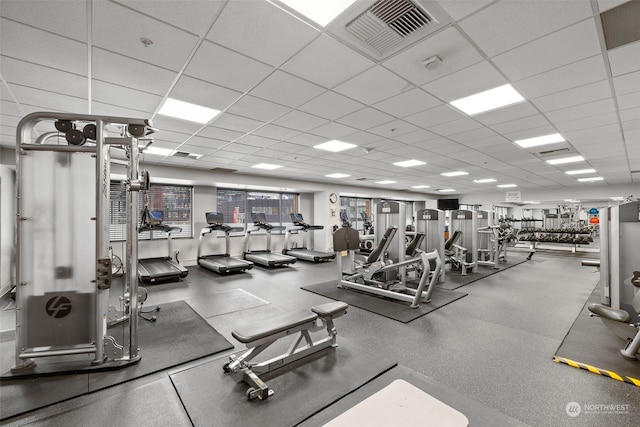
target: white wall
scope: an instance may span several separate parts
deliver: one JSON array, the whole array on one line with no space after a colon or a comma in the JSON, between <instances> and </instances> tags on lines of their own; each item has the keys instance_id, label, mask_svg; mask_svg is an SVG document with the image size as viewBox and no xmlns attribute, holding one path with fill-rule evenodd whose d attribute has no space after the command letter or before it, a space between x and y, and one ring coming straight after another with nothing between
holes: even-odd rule
<instances>
[{"instance_id":1,"label":"white wall","mask_svg":"<svg viewBox=\"0 0 640 427\"><path fill-rule=\"evenodd\" d=\"M0 295L8 291L13 284L15 276L14 261L15 217L15 173L13 169L4 165L0 165Z\"/></svg>"}]
</instances>

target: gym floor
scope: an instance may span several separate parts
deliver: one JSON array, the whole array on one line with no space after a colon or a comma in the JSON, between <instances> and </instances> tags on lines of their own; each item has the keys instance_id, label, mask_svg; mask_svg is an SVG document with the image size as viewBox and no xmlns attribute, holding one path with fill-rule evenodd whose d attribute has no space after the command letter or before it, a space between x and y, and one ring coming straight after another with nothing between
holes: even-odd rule
<instances>
[{"instance_id":1,"label":"gym floor","mask_svg":"<svg viewBox=\"0 0 640 427\"><path fill-rule=\"evenodd\" d=\"M636 426L640 417L640 388L553 362L552 358L598 282L599 275L591 268L580 267L581 258L594 258L594 254L562 254L538 251L531 260L462 287L467 296L409 323L405 324L353 307L336 322L339 336L365 349L371 354L394 360L402 367L421 373L439 384L530 426ZM335 277L336 263L315 264L299 261L292 266L271 270L256 267L248 272L224 277L198 267L190 267L190 276L180 282L148 286L149 296L146 306L184 299L239 350L243 348L230 335L237 313L213 314L207 309L207 298L215 298L207 290L214 288L216 292L241 289L269 303L273 309L294 310L329 301L323 297L300 289L301 286L327 281ZM103 425L109 418L95 424L96 414L116 413L120 405L142 404L140 399L156 387L163 387L172 397L163 403L167 411L152 412L139 408L129 425L147 425L192 424L168 378L174 368L6 420L3 425L71 425ZM586 405L627 405L626 410L612 413L597 410L571 417L565 411L570 401ZM14 313L8 300L2 299L2 330L12 329ZM510 259L526 257L527 252L510 251ZM246 311L257 319L261 314L261 307ZM222 357L218 354L207 359L213 360ZM303 425L314 425L313 418ZM137 395L129 400L123 397Z\"/></svg>"}]
</instances>

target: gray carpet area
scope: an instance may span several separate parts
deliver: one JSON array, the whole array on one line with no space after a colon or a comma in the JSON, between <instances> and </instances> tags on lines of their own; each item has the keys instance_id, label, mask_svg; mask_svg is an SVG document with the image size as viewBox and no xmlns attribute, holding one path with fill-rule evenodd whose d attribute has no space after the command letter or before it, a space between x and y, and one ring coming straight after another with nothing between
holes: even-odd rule
<instances>
[{"instance_id":1,"label":"gray carpet area","mask_svg":"<svg viewBox=\"0 0 640 427\"><path fill-rule=\"evenodd\" d=\"M508 261L500 261L498 264L498 268L482 265L477 266L465 275L462 275L460 271L452 271L447 268L444 282L440 284L444 289L454 290L470 284L487 277L501 272L507 269L518 265L527 261L527 259L520 254L509 254Z\"/></svg>"}]
</instances>

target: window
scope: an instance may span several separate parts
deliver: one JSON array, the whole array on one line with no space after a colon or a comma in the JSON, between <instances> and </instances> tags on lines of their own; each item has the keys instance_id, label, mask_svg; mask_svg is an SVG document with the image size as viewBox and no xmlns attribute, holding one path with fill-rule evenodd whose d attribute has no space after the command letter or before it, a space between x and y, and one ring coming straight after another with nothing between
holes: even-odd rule
<instances>
[{"instance_id":1,"label":"window","mask_svg":"<svg viewBox=\"0 0 640 427\"><path fill-rule=\"evenodd\" d=\"M274 225L284 225L291 224L290 214L299 212L299 195L292 193L262 192L225 189L217 189L217 208L218 212L222 213L226 224L242 224L251 223L251 213L264 213L268 222Z\"/></svg>"},{"instance_id":2,"label":"window","mask_svg":"<svg viewBox=\"0 0 640 427\"><path fill-rule=\"evenodd\" d=\"M173 238L193 238L192 201L193 189L189 186L181 186L161 184L152 184L148 193L148 202L149 210L163 210L165 224L181 228L181 232L175 231L171 234ZM112 180L110 190L110 241L124 241L126 236L126 188L119 182ZM158 232L139 233L138 240L166 238L166 233ZM144 196L140 191L138 199L138 213L142 212Z\"/></svg>"},{"instance_id":3,"label":"window","mask_svg":"<svg viewBox=\"0 0 640 427\"><path fill-rule=\"evenodd\" d=\"M364 230L364 224L365 220L372 221L373 223L371 200L369 199L350 197L340 197L340 211L346 211L350 224L351 222L352 227L358 230Z\"/></svg>"}]
</instances>

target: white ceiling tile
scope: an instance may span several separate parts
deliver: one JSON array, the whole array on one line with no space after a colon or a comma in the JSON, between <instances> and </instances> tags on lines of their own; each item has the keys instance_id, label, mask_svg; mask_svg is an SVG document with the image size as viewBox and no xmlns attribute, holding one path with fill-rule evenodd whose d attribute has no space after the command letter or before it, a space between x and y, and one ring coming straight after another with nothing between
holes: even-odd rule
<instances>
[{"instance_id":1,"label":"white ceiling tile","mask_svg":"<svg viewBox=\"0 0 640 427\"><path fill-rule=\"evenodd\" d=\"M609 124L613 124L617 122L617 117L616 113L612 112L595 116L562 122L560 123L556 123L556 127L563 133L581 129L587 129L591 127L597 127Z\"/></svg>"},{"instance_id":2,"label":"white ceiling tile","mask_svg":"<svg viewBox=\"0 0 640 427\"><path fill-rule=\"evenodd\" d=\"M224 147L224 150L235 153L250 154L254 153L260 150L260 147L251 145L246 145L238 142L234 142Z\"/></svg>"},{"instance_id":3,"label":"white ceiling tile","mask_svg":"<svg viewBox=\"0 0 640 427\"><path fill-rule=\"evenodd\" d=\"M243 95L241 92L236 91L187 76L182 75L176 83L169 95L172 98L187 102L222 111L226 109Z\"/></svg>"},{"instance_id":4,"label":"white ceiling tile","mask_svg":"<svg viewBox=\"0 0 640 427\"><path fill-rule=\"evenodd\" d=\"M310 134L306 133L302 133L288 139L288 141L293 142L297 144L308 146L313 146L327 141L327 139L323 137ZM313 153L317 154L318 149ZM346 142L353 142L351 141L345 141Z\"/></svg>"},{"instance_id":5,"label":"white ceiling tile","mask_svg":"<svg viewBox=\"0 0 640 427\"><path fill-rule=\"evenodd\" d=\"M380 66L376 66L345 82L335 88L334 90L355 100L368 104L372 104L396 95L400 93L407 88L407 82L391 72Z\"/></svg>"},{"instance_id":6,"label":"white ceiling tile","mask_svg":"<svg viewBox=\"0 0 640 427\"><path fill-rule=\"evenodd\" d=\"M599 54L601 50L596 28L594 21L589 19L510 51L493 58L498 68L513 80L519 80Z\"/></svg>"},{"instance_id":7,"label":"white ceiling tile","mask_svg":"<svg viewBox=\"0 0 640 427\"><path fill-rule=\"evenodd\" d=\"M546 112L607 98L611 97L611 92L610 85L608 80L603 80L592 83L533 99L531 102L537 106L541 111Z\"/></svg>"},{"instance_id":8,"label":"white ceiling tile","mask_svg":"<svg viewBox=\"0 0 640 427\"><path fill-rule=\"evenodd\" d=\"M5 19L0 19L0 51L2 55L81 75L86 75L87 69L87 49L86 44Z\"/></svg>"},{"instance_id":9,"label":"white ceiling tile","mask_svg":"<svg viewBox=\"0 0 640 427\"><path fill-rule=\"evenodd\" d=\"M474 119L486 125L490 126L496 124L514 120L538 114L538 112L530 103L525 101L517 104L494 110L484 113L474 115Z\"/></svg>"},{"instance_id":10,"label":"white ceiling tile","mask_svg":"<svg viewBox=\"0 0 640 427\"><path fill-rule=\"evenodd\" d=\"M548 112L544 115L553 123L558 123L596 115L615 111L615 106L612 100L609 98L574 106Z\"/></svg>"},{"instance_id":11,"label":"white ceiling tile","mask_svg":"<svg viewBox=\"0 0 640 427\"><path fill-rule=\"evenodd\" d=\"M278 70L273 73L252 90L250 94L261 98L270 100L277 103L291 107L296 107L323 93L325 89L317 85L313 84L287 73Z\"/></svg>"},{"instance_id":12,"label":"white ceiling tile","mask_svg":"<svg viewBox=\"0 0 640 427\"><path fill-rule=\"evenodd\" d=\"M501 134L511 133L520 131L549 125L548 120L543 116L538 114L538 115L529 116L523 118L497 124L491 126L492 129Z\"/></svg>"},{"instance_id":13,"label":"white ceiling tile","mask_svg":"<svg viewBox=\"0 0 640 427\"><path fill-rule=\"evenodd\" d=\"M401 134L403 135L394 136L393 139L403 143L412 144L418 144L422 142L438 138L440 136L436 134L423 129L421 129L409 133Z\"/></svg>"},{"instance_id":14,"label":"white ceiling tile","mask_svg":"<svg viewBox=\"0 0 640 427\"><path fill-rule=\"evenodd\" d=\"M517 89L528 99L533 99L535 98L602 80L607 78L603 59L601 55L597 55L590 58L549 71L517 82Z\"/></svg>"},{"instance_id":15,"label":"white ceiling tile","mask_svg":"<svg viewBox=\"0 0 640 427\"><path fill-rule=\"evenodd\" d=\"M611 9L620 5L627 2L629 0L597 0L598 7L600 12L603 12L607 10Z\"/></svg>"},{"instance_id":16,"label":"white ceiling tile","mask_svg":"<svg viewBox=\"0 0 640 427\"><path fill-rule=\"evenodd\" d=\"M485 127L479 128L473 128L473 129L449 135L448 138L459 143L468 143L472 144L476 141L498 136L494 131L490 129Z\"/></svg>"},{"instance_id":17,"label":"white ceiling tile","mask_svg":"<svg viewBox=\"0 0 640 427\"><path fill-rule=\"evenodd\" d=\"M256 147L265 148L273 145L279 142L277 140L270 138L259 136L252 134L248 134L233 142L238 143L244 145Z\"/></svg>"},{"instance_id":18,"label":"white ceiling tile","mask_svg":"<svg viewBox=\"0 0 640 427\"><path fill-rule=\"evenodd\" d=\"M455 20L459 20L475 12L493 2L495 0L438 0L438 2L443 9Z\"/></svg>"},{"instance_id":19,"label":"white ceiling tile","mask_svg":"<svg viewBox=\"0 0 640 427\"><path fill-rule=\"evenodd\" d=\"M591 139L595 137L605 136L606 137L611 137L611 135L620 136L620 130L619 126L616 122L615 124L610 124L584 129L578 128L578 129L566 132L563 132L563 136L570 141L574 142L577 141L582 141Z\"/></svg>"},{"instance_id":20,"label":"white ceiling tile","mask_svg":"<svg viewBox=\"0 0 640 427\"><path fill-rule=\"evenodd\" d=\"M159 129L159 131L154 134L154 141L163 141L168 142L175 143L176 146L184 142L189 138L190 134L186 133L179 132L175 132L168 129ZM192 144L195 143L194 140L195 137L190 140ZM155 128L155 121L154 126Z\"/></svg>"},{"instance_id":21,"label":"white ceiling tile","mask_svg":"<svg viewBox=\"0 0 640 427\"><path fill-rule=\"evenodd\" d=\"M419 130L418 127L405 121L401 120L396 120L377 126L367 129L368 132L372 133L388 138L392 138L397 140L396 137L405 134Z\"/></svg>"},{"instance_id":22,"label":"white ceiling tile","mask_svg":"<svg viewBox=\"0 0 640 427\"><path fill-rule=\"evenodd\" d=\"M297 110L293 110L278 118L271 123L300 131L306 131L327 123L327 120L314 115Z\"/></svg>"},{"instance_id":23,"label":"white ceiling tile","mask_svg":"<svg viewBox=\"0 0 640 427\"><path fill-rule=\"evenodd\" d=\"M130 88L164 96L168 90L176 76L174 72L139 61L99 49L93 48L93 56L92 75L94 79L112 83Z\"/></svg>"},{"instance_id":24,"label":"white ceiling tile","mask_svg":"<svg viewBox=\"0 0 640 427\"><path fill-rule=\"evenodd\" d=\"M438 125L430 126L429 130L439 135L446 136L455 134L474 129L477 129L483 127L478 122L470 118L466 117Z\"/></svg>"},{"instance_id":25,"label":"white ceiling tile","mask_svg":"<svg viewBox=\"0 0 640 427\"><path fill-rule=\"evenodd\" d=\"M483 60L482 56L455 27L451 27L431 36L384 62L383 65L409 81L419 86ZM443 60L432 70L427 70L423 65L423 61L433 56L439 56Z\"/></svg>"},{"instance_id":26,"label":"white ceiling tile","mask_svg":"<svg viewBox=\"0 0 640 427\"><path fill-rule=\"evenodd\" d=\"M622 110L620 112L620 117L623 123L625 122L636 121L640 121L640 107L636 107L638 108L633 108Z\"/></svg>"},{"instance_id":27,"label":"white ceiling tile","mask_svg":"<svg viewBox=\"0 0 640 427\"><path fill-rule=\"evenodd\" d=\"M212 138L207 138L199 136L193 136L188 140L188 144L190 145L208 148L208 149L215 150L221 149L231 145L233 145L228 142Z\"/></svg>"},{"instance_id":28,"label":"white ceiling tile","mask_svg":"<svg viewBox=\"0 0 640 427\"><path fill-rule=\"evenodd\" d=\"M86 98L84 99L27 87L10 84L8 86L16 97L23 104L39 107L41 111L46 111L50 109L57 111L85 114L89 112L89 107Z\"/></svg>"},{"instance_id":29,"label":"white ceiling tile","mask_svg":"<svg viewBox=\"0 0 640 427\"><path fill-rule=\"evenodd\" d=\"M614 77L629 73L640 69L640 41L636 41L613 49L608 51L607 54L609 58L612 74Z\"/></svg>"},{"instance_id":30,"label":"white ceiling tile","mask_svg":"<svg viewBox=\"0 0 640 427\"><path fill-rule=\"evenodd\" d=\"M639 92L635 92L623 95L617 97L618 109L623 110L640 106L640 90Z\"/></svg>"},{"instance_id":31,"label":"white ceiling tile","mask_svg":"<svg viewBox=\"0 0 640 427\"><path fill-rule=\"evenodd\" d=\"M331 122L314 129L309 133L316 135L325 137L331 139L338 139L345 136L355 133L357 130L351 127L334 122Z\"/></svg>"},{"instance_id":32,"label":"white ceiling tile","mask_svg":"<svg viewBox=\"0 0 640 427\"><path fill-rule=\"evenodd\" d=\"M460 22L461 27L479 46L489 56L493 56L575 23L592 15L591 7L589 2L543 1L502 1L496 3Z\"/></svg>"},{"instance_id":33,"label":"white ceiling tile","mask_svg":"<svg viewBox=\"0 0 640 427\"><path fill-rule=\"evenodd\" d=\"M245 132L240 131L236 131L215 126L209 125L198 133L199 136L205 137L212 138L224 141L232 141L236 139L241 137ZM259 121L252 130L260 124Z\"/></svg>"},{"instance_id":34,"label":"white ceiling tile","mask_svg":"<svg viewBox=\"0 0 640 427\"><path fill-rule=\"evenodd\" d=\"M204 126L202 124L176 119L166 116L156 115L153 120L153 124L155 128L169 130L175 132L188 134L190 135L195 133Z\"/></svg>"},{"instance_id":35,"label":"white ceiling tile","mask_svg":"<svg viewBox=\"0 0 640 427\"><path fill-rule=\"evenodd\" d=\"M11 19L17 21L28 24L33 27L54 33L83 42L87 41L87 25L74 25L73 23L86 23L86 4L82 2L39 0L32 0L28 1L20 0L3 0L0 15Z\"/></svg>"},{"instance_id":36,"label":"white ceiling tile","mask_svg":"<svg viewBox=\"0 0 640 427\"><path fill-rule=\"evenodd\" d=\"M327 88L332 88L371 67L375 64L363 56L328 36L323 34L281 67L284 70Z\"/></svg>"},{"instance_id":37,"label":"white ceiling tile","mask_svg":"<svg viewBox=\"0 0 640 427\"><path fill-rule=\"evenodd\" d=\"M244 133L248 133L263 125L264 123L260 121L239 116L234 114L227 113L223 113L216 118L212 124L216 127ZM216 137L215 135L207 134L203 130L202 135Z\"/></svg>"},{"instance_id":38,"label":"white ceiling tile","mask_svg":"<svg viewBox=\"0 0 640 427\"><path fill-rule=\"evenodd\" d=\"M144 92L100 81L94 79L92 83L92 100L97 102L130 108L152 114L159 107L162 97Z\"/></svg>"},{"instance_id":39,"label":"white ceiling tile","mask_svg":"<svg viewBox=\"0 0 640 427\"><path fill-rule=\"evenodd\" d=\"M191 0L169 1L156 2L147 0L126 0L126 6L165 22L169 23L182 29L200 36L204 36L216 19L225 2L221 1L213 1Z\"/></svg>"},{"instance_id":40,"label":"white ceiling tile","mask_svg":"<svg viewBox=\"0 0 640 427\"><path fill-rule=\"evenodd\" d=\"M420 127L427 129L432 126L444 123L465 117L451 106L447 105L443 105L438 107L434 108L406 117L405 120Z\"/></svg>"},{"instance_id":41,"label":"white ceiling tile","mask_svg":"<svg viewBox=\"0 0 640 427\"><path fill-rule=\"evenodd\" d=\"M249 90L273 71L272 67L208 41L204 41L200 46L191 60L185 70L185 74L238 91L245 92Z\"/></svg>"},{"instance_id":42,"label":"white ceiling tile","mask_svg":"<svg viewBox=\"0 0 640 427\"><path fill-rule=\"evenodd\" d=\"M105 1L92 2L92 41L93 45L115 53L119 53L138 60L175 71L179 71L183 66L190 53L198 41L197 37L184 31L111 2ZM147 47L141 41L142 37L150 40L154 43Z\"/></svg>"},{"instance_id":43,"label":"white ceiling tile","mask_svg":"<svg viewBox=\"0 0 640 427\"><path fill-rule=\"evenodd\" d=\"M282 140L288 139L300 133L299 131L276 125L272 124L267 124L253 131L253 134L261 136L275 139Z\"/></svg>"},{"instance_id":44,"label":"white ceiling tile","mask_svg":"<svg viewBox=\"0 0 640 427\"><path fill-rule=\"evenodd\" d=\"M640 71L636 71L628 74L613 78L614 86L617 96L630 93L637 92L640 87Z\"/></svg>"},{"instance_id":45,"label":"white ceiling tile","mask_svg":"<svg viewBox=\"0 0 640 427\"><path fill-rule=\"evenodd\" d=\"M506 84L506 79L495 68L492 64L487 61L483 61L461 70L426 84L422 86L423 89L445 101L448 102L496 87Z\"/></svg>"},{"instance_id":46,"label":"white ceiling tile","mask_svg":"<svg viewBox=\"0 0 640 427\"><path fill-rule=\"evenodd\" d=\"M419 88L415 88L373 105L374 108L396 117L400 118L440 105L442 102Z\"/></svg>"},{"instance_id":47,"label":"white ceiling tile","mask_svg":"<svg viewBox=\"0 0 640 427\"><path fill-rule=\"evenodd\" d=\"M390 122L394 120L394 117L372 108L364 108L339 119L338 122L359 129L367 129L378 125L384 123Z\"/></svg>"},{"instance_id":48,"label":"white ceiling tile","mask_svg":"<svg viewBox=\"0 0 640 427\"><path fill-rule=\"evenodd\" d=\"M227 110L228 113L251 118L266 122L268 122L284 114L290 110L289 108L258 98L250 96L244 96Z\"/></svg>"},{"instance_id":49,"label":"white ceiling tile","mask_svg":"<svg viewBox=\"0 0 640 427\"><path fill-rule=\"evenodd\" d=\"M232 1L227 4L207 36L210 40L273 66L278 66L319 35L319 31L291 15L280 8L266 1ZM251 23L242 25L240 32L238 23Z\"/></svg>"},{"instance_id":50,"label":"white ceiling tile","mask_svg":"<svg viewBox=\"0 0 640 427\"><path fill-rule=\"evenodd\" d=\"M342 138L343 141L351 143L362 146L369 146L374 142L382 140L380 136L375 134L362 131L364 132L357 132L346 136Z\"/></svg>"},{"instance_id":51,"label":"white ceiling tile","mask_svg":"<svg viewBox=\"0 0 640 427\"><path fill-rule=\"evenodd\" d=\"M332 91L328 91L298 108L301 110L330 120L334 120L365 107L364 105Z\"/></svg>"},{"instance_id":52,"label":"white ceiling tile","mask_svg":"<svg viewBox=\"0 0 640 427\"><path fill-rule=\"evenodd\" d=\"M36 64L22 61L7 57L2 57L1 64L1 72L2 76L6 82L63 94L76 97L87 97L88 93L87 86L87 79L77 74L65 72L52 68L40 66ZM55 85L50 84L55 81Z\"/></svg>"}]
</instances>

